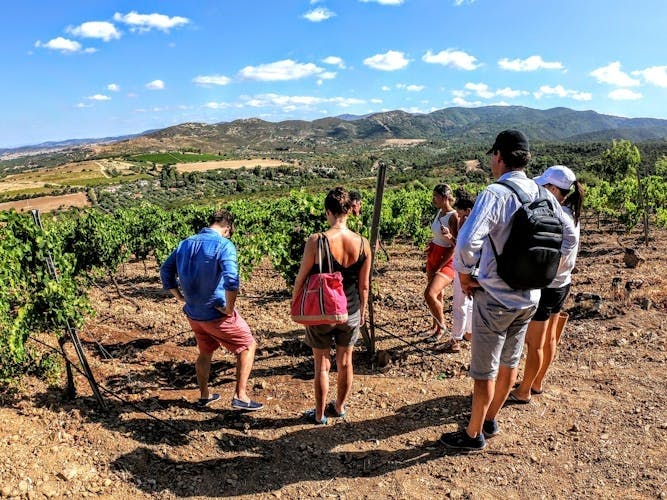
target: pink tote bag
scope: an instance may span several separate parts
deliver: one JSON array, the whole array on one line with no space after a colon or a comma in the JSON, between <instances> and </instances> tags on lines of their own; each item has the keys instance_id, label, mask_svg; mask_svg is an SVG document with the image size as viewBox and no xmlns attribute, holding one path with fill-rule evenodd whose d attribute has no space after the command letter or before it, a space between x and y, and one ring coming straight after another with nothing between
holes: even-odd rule
<instances>
[{"instance_id":1,"label":"pink tote bag","mask_svg":"<svg viewBox=\"0 0 667 500\"><path fill-rule=\"evenodd\" d=\"M331 254L328 241L321 233L318 238L318 256L319 270L322 271L322 254L326 253L329 273L322 272L311 274L291 305L291 317L293 321L305 325L333 325L347 322L348 317L347 308L347 301L343 286L343 278L341 272L332 272L333 266Z\"/></svg>"}]
</instances>

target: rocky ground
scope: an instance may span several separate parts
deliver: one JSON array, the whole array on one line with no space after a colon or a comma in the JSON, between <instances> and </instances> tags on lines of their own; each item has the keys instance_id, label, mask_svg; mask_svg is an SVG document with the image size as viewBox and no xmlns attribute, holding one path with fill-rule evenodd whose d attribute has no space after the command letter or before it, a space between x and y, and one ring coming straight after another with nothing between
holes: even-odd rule
<instances>
[{"instance_id":1,"label":"rocky ground","mask_svg":"<svg viewBox=\"0 0 667 500\"><path fill-rule=\"evenodd\" d=\"M102 388L109 410L101 411L82 375L75 376L79 397L68 401L61 389L28 377L14 390L0 394L0 494L4 497L59 497L156 498L236 496L279 498L331 497L348 498L557 498L667 498L667 353L666 349L667 291L666 231L655 233L648 249L629 239L645 260L635 269L626 268L617 238L592 227L584 230L581 256L567 308L571 317L546 389L528 405L503 408L499 416L501 434L490 441L485 453L467 456L447 454L437 441L440 435L467 422L472 384L467 375L469 352L436 355L418 333L429 327L428 313L420 298L424 284L420 249L398 244L389 247L390 261L380 261L374 285L377 346L389 359L371 358L361 345L355 352L356 375L348 416L325 427L308 426L299 416L312 405L313 364L299 326L290 321L284 282L266 264L244 283L239 308L260 341L251 383L254 397L266 403L265 410L251 415L235 412L229 407L234 381L233 357L222 353L215 356L211 383L223 396L220 403L201 412L192 405L197 396L193 364L196 354L193 338L175 300L161 290L155 267L131 264L120 272L121 291L129 300L119 297L111 285L93 291L97 315L80 331L92 370ZM620 277L621 291L632 281L630 297L614 299L611 282Z\"/></svg>"}]
</instances>

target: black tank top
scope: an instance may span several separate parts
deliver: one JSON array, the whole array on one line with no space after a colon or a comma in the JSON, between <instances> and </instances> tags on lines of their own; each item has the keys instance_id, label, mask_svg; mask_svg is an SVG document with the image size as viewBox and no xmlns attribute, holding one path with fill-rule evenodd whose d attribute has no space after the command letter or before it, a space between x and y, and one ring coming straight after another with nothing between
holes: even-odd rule
<instances>
[{"instance_id":1,"label":"black tank top","mask_svg":"<svg viewBox=\"0 0 667 500\"><path fill-rule=\"evenodd\" d=\"M347 267L342 266L335 258L331 252L326 235L322 234L319 236L324 239L325 251L328 251L331 256L333 265L333 269L328 269L328 263L323 255L323 265L324 271L319 269L319 264L315 263L311 269L310 274L322 272L341 272L343 279L343 284L345 293L347 300L347 310L349 315L356 313L360 308L360 299L358 285L359 272L367 257L365 251L362 237L360 235L361 245L359 256L356 262Z\"/></svg>"}]
</instances>

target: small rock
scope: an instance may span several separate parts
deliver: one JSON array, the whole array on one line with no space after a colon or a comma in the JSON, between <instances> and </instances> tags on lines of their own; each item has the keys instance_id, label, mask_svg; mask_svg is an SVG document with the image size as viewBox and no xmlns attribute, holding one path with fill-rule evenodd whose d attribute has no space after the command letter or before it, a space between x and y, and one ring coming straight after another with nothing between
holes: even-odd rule
<instances>
[{"instance_id":1,"label":"small rock","mask_svg":"<svg viewBox=\"0 0 667 500\"><path fill-rule=\"evenodd\" d=\"M575 433L580 431L580 429L576 422L575 422L569 430L569 432L573 432Z\"/></svg>"}]
</instances>

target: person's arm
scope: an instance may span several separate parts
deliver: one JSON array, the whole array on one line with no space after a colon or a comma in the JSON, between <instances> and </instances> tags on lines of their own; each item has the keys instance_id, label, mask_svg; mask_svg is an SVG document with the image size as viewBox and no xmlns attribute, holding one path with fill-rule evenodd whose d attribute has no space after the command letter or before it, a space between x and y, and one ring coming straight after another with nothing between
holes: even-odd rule
<instances>
[{"instance_id":1,"label":"person's arm","mask_svg":"<svg viewBox=\"0 0 667 500\"><path fill-rule=\"evenodd\" d=\"M310 236L305 245L304 252L298 273L293 287L292 300L294 300L305 283L310 271L315 263L317 248L318 234L314 234Z\"/></svg>"},{"instance_id":2,"label":"person's arm","mask_svg":"<svg viewBox=\"0 0 667 500\"><path fill-rule=\"evenodd\" d=\"M472 275L480 260L484 238L488 238L492 223L497 222L497 215L493 214L492 209L497 196L487 188L479 196L470 214L466 220L466 224L462 225L458 233L454 264L455 269L459 274L462 290L466 295L471 296L475 289L481 286Z\"/></svg>"},{"instance_id":3,"label":"person's arm","mask_svg":"<svg viewBox=\"0 0 667 500\"><path fill-rule=\"evenodd\" d=\"M181 301L185 303L186 302L185 298L181 292L180 289L176 288L172 288L168 290L174 297Z\"/></svg>"},{"instance_id":4,"label":"person's arm","mask_svg":"<svg viewBox=\"0 0 667 500\"><path fill-rule=\"evenodd\" d=\"M178 283L176 278L177 274L176 257L176 250L169 255L160 268L160 277L163 285L163 289L168 290L174 297L183 302L185 302L185 298L178 287Z\"/></svg>"},{"instance_id":5,"label":"person's arm","mask_svg":"<svg viewBox=\"0 0 667 500\"><path fill-rule=\"evenodd\" d=\"M239 273L236 248L230 240L222 249L219 255L219 262L222 272L223 287L225 291L225 307L217 306L216 309L223 314L228 316L233 315L237 296L240 285Z\"/></svg>"},{"instance_id":6,"label":"person's arm","mask_svg":"<svg viewBox=\"0 0 667 500\"><path fill-rule=\"evenodd\" d=\"M363 326L365 322L365 318L368 302L368 298L370 286L370 274L372 263L370 248L370 244L366 238L363 238L364 251L367 257L359 271L358 280L358 288L360 300L360 321L359 325Z\"/></svg>"}]
</instances>

